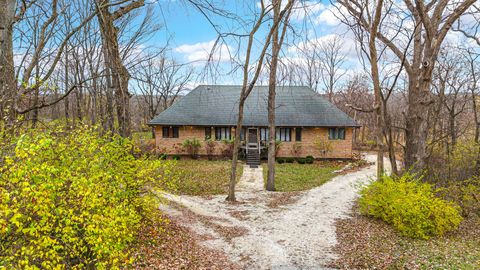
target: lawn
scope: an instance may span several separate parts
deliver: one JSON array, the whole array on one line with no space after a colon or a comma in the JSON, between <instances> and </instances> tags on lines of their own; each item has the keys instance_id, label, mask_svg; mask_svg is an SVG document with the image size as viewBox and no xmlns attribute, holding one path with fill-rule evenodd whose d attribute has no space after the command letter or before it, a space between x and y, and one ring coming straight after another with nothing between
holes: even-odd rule
<instances>
[{"instance_id":1,"label":"lawn","mask_svg":"<svg viewBox=\"0 0 480 270\"><path fill-rule=\"evenodd\" d=\"M473 269L480 269L480 217L472 216L465 219L461 224L459 229L442 237L435 237L428 240L413 239L401 236L389 225L382 221L360 215L356 206L352 218L340 220L336 222L338 243L336 250L340 255L339 259L330 266L342 269Z\"/></svg>"},{"instance_id":2,"label":"lawn","mask_svg":"<svg viewBox=\"0 0 480 270\"><path fill-rule=\"evenodd\" d=\"M226 194L228 190L228 185L230 177L231 165L231 161L219 161L197 160L178 160L176 167L179 179L177 187L180 194L193 195L209 195ZM243 169L242 163L237 165L237 181L241 176Z\"/></svg>"},{"instance_id":3,"label":"lawn","mask_svg":"<svg viewBox=\"0 0 480 270\"><path fill-rule=\"evenodd\" d=\"M336 176L335 171L340 169L344 164L334 162L322 161L317 161L313 164L306 164L290 163L276 164L276 168L275 187L277 191L286 192L307 190L321 185ZM265 183L267 176L267 165L263 164L263 171Z\"/></svg>"}]
</instances>

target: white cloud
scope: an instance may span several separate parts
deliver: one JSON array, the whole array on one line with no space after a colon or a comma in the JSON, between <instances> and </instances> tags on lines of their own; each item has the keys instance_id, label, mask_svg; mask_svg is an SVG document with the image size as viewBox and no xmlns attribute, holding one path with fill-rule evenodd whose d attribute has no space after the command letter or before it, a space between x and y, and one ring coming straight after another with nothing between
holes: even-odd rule
<instances>
[{"instance_id":1,"label":"white cloud","mask_svg":"<svg viewBox=\"0 0 480 270\"><path fill-rule=\"evenodd\" d=\"M335 26L340 24L341 22L338 18L342 16L339 16L341 11L337 8L331 5L329 5L315 18L314 22L318 25L322 25L324 24L328 26ZM339 9L344 9L342 5Z\"/></svg>"},{"instance_id":2,"label":"white cloud","mask_svg":"<svg viewBox=\"0 0 480 270\"><path fill-rule=\"evenodd\" d=\"M214 61L229 61L230 59L231 48L225 44L215 44L215 40L211 40L211 41L195 43L196 44L185 44L177 47L173 50L176 52L184 55L189 62L199 62L211 60Z\"/></svg>"}]
</instances>

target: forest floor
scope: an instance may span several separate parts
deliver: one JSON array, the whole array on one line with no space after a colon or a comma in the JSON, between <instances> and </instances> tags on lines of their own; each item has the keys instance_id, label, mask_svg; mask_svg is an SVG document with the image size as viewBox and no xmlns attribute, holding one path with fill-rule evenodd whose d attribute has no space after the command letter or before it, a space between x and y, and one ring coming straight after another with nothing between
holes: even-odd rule
<instances>
[{"instance_id":1,"label":"forest floor","mask_svg":"<svg viewBox=\"0 0 480 270\"><path fill-rule=\"evenodd\" d=\"M293 192L264 192L263 186L262 168L252 169L245 167L243 176L238 184L237 203L229 203L225 201L225 195L201 196L167 195L171 202L161 209L175 222L186 226L198 236L200 244L212 250L221 251L235 264L247 269L290 269L319 268L327 266L338 257L333 249L337 243L335 227L335 220L348 217L357 195L357 190L360 185L369 181L375 174L375 166L372 165L355 171L339 175L322 185L307 191ZM366 160L374 162L375 156L367 155Z\"/></svg>"}]
</instances>

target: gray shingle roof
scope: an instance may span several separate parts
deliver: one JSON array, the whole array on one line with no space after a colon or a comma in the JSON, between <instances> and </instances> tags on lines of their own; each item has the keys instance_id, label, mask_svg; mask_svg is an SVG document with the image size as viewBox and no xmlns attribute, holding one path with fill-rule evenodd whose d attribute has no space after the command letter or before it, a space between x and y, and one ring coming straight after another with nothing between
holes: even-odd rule
<instances>
[{"instance_id":1,"label":"gray shingle roof","mask_svg":"<svg viewBox=\"0 0 480 270\"><path fill-rule=\"evenodd\" d=\"M212 85L200 85L149 122L150 125L189 125L212 126L232 126L236 124L238 109L238 102L242 86ZM300 86L277 86L276 91L276 126L358 126L358 124L346 114L309 88ZM268 86L255 86L245 103L244 112L244 126L268 126L267 109Z\"/></svg>"}]
</instances>

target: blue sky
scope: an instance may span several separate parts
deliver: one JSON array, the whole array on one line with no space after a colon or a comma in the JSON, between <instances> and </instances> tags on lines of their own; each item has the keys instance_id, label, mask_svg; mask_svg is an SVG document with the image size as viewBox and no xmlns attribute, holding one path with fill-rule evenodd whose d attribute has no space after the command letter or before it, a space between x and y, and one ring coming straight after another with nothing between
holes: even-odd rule
<instances>
[{"instance_id":1,"label":"blue sky","mask_svg":"<svg viewBox=\"0 0 480 270\"><path fill-rule=\"evenodd\" d=\"M150 4L148 8L155 8L155 13L163 27L149 43L154 46L163 47L168 39L171 53L176 60L185 63L193 63L197 66L201 66L210 51L213 41L217 38L217 34L210 23L192 4L179 0L160 0ZM325 38L334 34L342 34L346 31L340 27L338 21L330 10L329 1L304 1L308 6L307 11L299 9L292 18L292 23L297 23L303 35L316 39ZM236 14L246 20L251 20L254 13L259 10L258 1L220 0L215 2L223 9ZM231 65L225 64L227 56L225 52L228 48L232 51L242 53L242 49L238 49L236 42L231 43L232 39L227 39L224 45L218 49L221 54L217 60L223 61L222 65L225 76L231 69ZM234 31L238 33L244 33L249 29L238 29L238 24L232 23L234 21L213 15L212 20L225 31ZM239 76L226 76L217 83L239 83ZM345 51L354 62L356 57L352 45L354 41L350 41ZM283 48L284 54L292 56L289 47L293 42L292 37ZM256 49L260 48L262 39L262 31L260 31ZM304 17L309 17L306 27L300 25L305 23ZM297 37L295 42L301 42L301 38Z\"/></svg>"}]
</instances>

